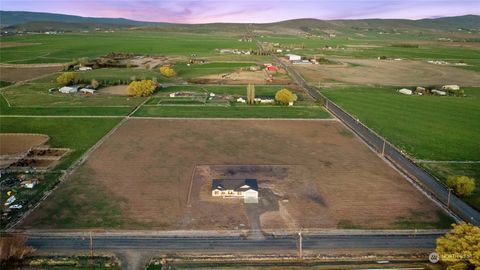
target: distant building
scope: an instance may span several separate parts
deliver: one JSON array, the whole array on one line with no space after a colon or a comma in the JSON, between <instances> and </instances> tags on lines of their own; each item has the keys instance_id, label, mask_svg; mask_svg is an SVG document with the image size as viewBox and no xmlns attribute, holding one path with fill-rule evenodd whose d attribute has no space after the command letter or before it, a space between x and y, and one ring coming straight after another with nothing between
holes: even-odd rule
<instances>
[{"instance_id":1,"label":"distant building","mask_svg":"<svg viewBox=\"0 0 480 270\"><path fill-rule=\"evenodd\" d=\"M70 94L71 93L76 93L78 91L79 87L80 86L63 86L65 87L61 87L59 90L60 93Z\"/></svg>"},{"instance_id":2,"label":"distant building","mask_svg":"<svg viewBox=\"0 0 480 270\"><path fill-rule=\"evenodd\" d=\"M412 95L413 91L409 89L404 88L402 89L401 90L400 88L399 93L407 95Z\"/></svg>"},{"instance_id":3,"label":"distant building","mask_svg":"<svg viewBox=\"0 0 480 270\"><path fill-rule=\"evenodd\" d=\"M79 67L79 69L77 70L82 71L88 71L92 70L92 67Z\"/></svg>"},{"instance_id":4,"label":"distant building","mask_svg":"<svg viewBox=\"0 0 480 270\"><path fill-rule=\"evenodd\" d=\"M289 61L299 61L301 60L301 56L293 54L287 54L286 56L288 57Z\"/></svg>"},{"instance_id":5,"label":"distant building","mask_svg":"<svg viewBox=\"0 0 480 270\"><path fill-rule=\"evenodd\" d=\"M235 198L244 198L246 202L258 202L258 185L256 179L213 179L212 182L212 197Z\"/></svg>"},{"instance_id":6,"label":"distant building","mask_svg":"<svg viewBox=\"0 0 480 270\"><path fill-rule=\"evenodd\" d=\"M85 93L93 94L97 91L94 89L87 88L84 88L80 89L80 92Z\"/></svg>"},{"instance_id":7,"label":"distant building","mask_svg":"<svg viewBox=\"0 0 480 270\"><path fill-rule=\"evenodd\" d=\"M442 90L451 90L456 91L460 90L460 86L456 85L444 85L443 87L442 85Z\"/></svg>"}]
</instances>

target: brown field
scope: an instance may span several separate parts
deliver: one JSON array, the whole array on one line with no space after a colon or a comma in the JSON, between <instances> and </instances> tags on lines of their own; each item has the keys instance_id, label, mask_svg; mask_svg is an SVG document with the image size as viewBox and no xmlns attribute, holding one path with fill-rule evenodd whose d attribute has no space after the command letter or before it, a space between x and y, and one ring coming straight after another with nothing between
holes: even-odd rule
<instances>
[{"instance_id":1,"label":"brown field","mask_svg":"<svg viewBox=\"0 0 480 270\"><path fill-rule=\"evenodd\" d=\"M15 134L7 133L5 134L0 134L0 156L7 155L15 155L24 153L34 147L38 147L48 141L49 137L47 135L37 134Z\"/></svg>"},{"instance_id":2,"label":"brown field","mask_svg":"<svg viewBox=\"0 0 480 270\"><path fill-rule=\"evenodd\" d=\"M118 85L114 86L111 86L99 89L98 93L103 93L113 95L120 95L125 96L129 95L128 90L128 86L126 85Z\"/></svg>"},{"instance_id":3,"label":"brown field","mask_svg":"<svg viewBox=\"0 0 480 270\"><path fill-rule=\"evenodd\" d=\"M57 72L63 69L61 65L56 64L54 65L49 65L41 66L43 65L35 66L31 66L19 67L16 65L0 65L0 80L5 81L11 82L15 82L27 80L35 78Z\"/></svg>"},{"instance_id":4,"label":"brown field","mask_svg":"<svg viewBox=\"0 0 480 270\"><path fill-rule=\"evenodd\" d=\"M23 46L36 45L41 43L35 43L19 42L0 42L0 48L5 48L14 47Z\"/></svg>"},{"instance_id":5,"label":"brown field","mask_svg":"<svg viewBox=\"0 0 480 270\"><path fill-rule=\"evenodd\" d=\"M309 81L315 83L328 83L335 82L356 84L385 85L424 85L457 84L463 86L480 86L480 74L477 72L449 66L441 66L419 61L402 60L402 61L387 60L357 59L331 59L341 63L337 65L319 65L293 66Z\"/></svg>"},{"instance_id":6,"label":"brown field","mask_svg":"<svg viewBox=\"0 0 480 270\"><path fill-rule=\"evenodd\" d=\"M214 200L208 196L211 178L220 176L257 177L260 189L260 202L253 213L263 229L331 228L342 227L347 224L362 228L398 228L395 222L414 217L416 222L438 222L437 207L336 121L178 120L130 119L126 122L94 152L66 183L62 185L25 220L21 227L50 229L54 228L79 229L84 227L133 229L148 228L171 230L196 229L240 229L253 227L251 207L245 207L242 200Z\"/></svg>"}]
</instances>

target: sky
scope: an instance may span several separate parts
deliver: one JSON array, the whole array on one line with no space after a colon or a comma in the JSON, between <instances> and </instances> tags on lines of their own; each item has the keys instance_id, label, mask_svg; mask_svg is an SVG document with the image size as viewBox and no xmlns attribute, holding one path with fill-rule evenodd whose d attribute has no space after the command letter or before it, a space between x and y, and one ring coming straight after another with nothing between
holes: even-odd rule
<instances>
[{"instance_id":1,"label":"sky","mask_svg":"<svg viewBox=\"0 0 480 270\"><path fill-rule=\"evenodd\" d=\"M421 19L470 14L480 15L480 0L337 0L242 0L195 0L142 0L138 1L128 0L0 0L0 10L45 12L94 17L101 17L124 18L143 21L183 23L237 22L250 23L256 23L271 22L299 18L338 19L389 18Z\"/></svg>"}]
</instances>

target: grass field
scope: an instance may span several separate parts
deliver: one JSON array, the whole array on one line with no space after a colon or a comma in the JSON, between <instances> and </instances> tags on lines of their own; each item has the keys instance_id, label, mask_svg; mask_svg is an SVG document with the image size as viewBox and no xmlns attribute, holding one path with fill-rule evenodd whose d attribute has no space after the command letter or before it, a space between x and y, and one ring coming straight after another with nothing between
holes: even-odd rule
<instances>
[{"instance_id":1,"label":"grass field","mask_svg":"<svg viewBox=\"0 0 480 270\"><path fill-rule=\"evenodd\" d=\"M256 47L254 43L239 42L237 37L208 34L183 33L179 32L146 31L140 31L118 31L114 33L76 33L52 35L32 35L9 37L1 38L5 42L15 42L34 43L26 46L22 46L5 48L1 48L0 52L2 56L0 61L4 63L53 63L66 62L83 57L95 57L107 54L111 52L121 52L141 54L172 55L189 56L194 53L200 56L204 56L213 55L217 53L215 49L230 48L245 49L255 49Z\"/></svg>"},{"instance_id":2,"label":"grass field","mask_svg":"<svg viewBox=\"0 0 480 270\"><path fill-rule=\"evenodd\" d=\"M480 133L480 89L476 88L466 89L467 97L460 98L454 97L420 96L406 96L397 93L394 88L349 87L342 89L322 90L324 94L340 106L358 118L368 126L411 155L418 159L437 160L480 160L480 145L477 138Z\"/></svg>"},{"instance_id":3,"label":"grass field","mask_svg":"<svg viewBox=\"0 0 480 270\"><path fill-rule=\"evenodd\" d=\"M58 170L66 169L88 149L93 145L119 122L121 118L43 118L39 117L17 118L10 118L0 117L0 133L38 133L50 136L50 140L46 143L52 147L69 148L73 151L67 156L63 160L56 168Z\"/></svg>"}]
</instances>

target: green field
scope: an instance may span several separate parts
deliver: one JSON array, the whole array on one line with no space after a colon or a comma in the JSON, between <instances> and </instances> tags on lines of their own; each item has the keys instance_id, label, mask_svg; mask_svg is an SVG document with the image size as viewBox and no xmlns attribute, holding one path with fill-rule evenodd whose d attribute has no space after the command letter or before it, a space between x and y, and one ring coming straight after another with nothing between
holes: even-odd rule
<instances>
[{"instance_id":1,"label":"green field","mask_svg":"<svg viewBox=\"0 0 480 270\"><path fill-rule=\"evenodd\" d=\"M252 106L230 106L226 107L222 106L143 106L133 115L137 117L165 117L188 118L330 118L330 116L323 108L318 106L298 107L266 106L254 105Z\"/></svg>"},{"instance_id":2,"label":"green field","mask_svg":"<svg viewBox=\"0 0 480 270\"><path fill-rule=\"evenodd\" d=\"M480 160L480 145L477 140L480 133L480 88L471 88L465 90L467 97L407 96L397 93L394 88L350 87L342 89L323 90L322 92L329 98L350 113L401 149L418 159L437 160Z\"/></svg>"},{"instance_id":3,"label":"green field","mask_svg":"<svg viewBox=\"0 0 480 270\"><path fill-rule=\"evenodd\" d=\"M254 43L239 42L237 37L223 35L174 32L169 32L146 30L125 30L112 33L93 32L87 33L75 33L52 35L41 34L9 37L2 37L2 42L18 42L29 43L31 45L5 48L0 49L1 63L49 63L66 62L83 57L96 57L113 52L120 52L140 54L170 55L189 56L193 54L200 56L205 56L217 54L216 49L228 48L245 49L257 49Z\"/></svg>"},{"instance_id":4,"label":"green field","mask_svg":"<svg viewBox=\"0 0 480 270\"><path fill-rule=\"evenodd\" d=\"M66 169L88 149L92 146L119 122L121 118L53 118L31 117L15 117L11 118L7 117L0 117L0 133L37 133L49 135L51 139L46 143L52 147L69 148L73 151L62 160L62 162L55 168L58 170Z\"/></svg>"},{"instance_id":5,"label":"green field","mask_svg":"<svg viewBox=\"0 0 480 270\"><path fill-rule=\"evenodd\" d=\"M180 77L185 80L191 80L198 77L209 75L221 74L228 73L232 73L240 68L244 68L252 66L257 64L250 62L212 62L212 63L189 65L188 67L186 63L180 63L175 65L174 68L178 75Z\"/></svg>"}]
</instances>

